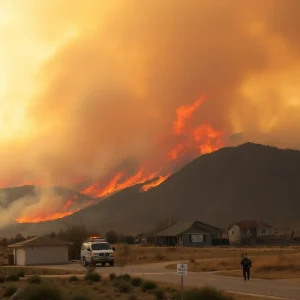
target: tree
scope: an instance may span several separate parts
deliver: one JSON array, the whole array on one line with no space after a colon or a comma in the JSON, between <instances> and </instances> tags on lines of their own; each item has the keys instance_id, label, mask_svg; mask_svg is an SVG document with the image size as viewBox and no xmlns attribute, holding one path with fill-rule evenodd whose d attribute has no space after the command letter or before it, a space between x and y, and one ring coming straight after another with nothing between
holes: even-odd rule
<instances>
[{"instance_id":1,"label":"tree","mask_svg":"<svg viewBox=\"0 0 300 300\"><path fill-rule=\"evenodd\" d=\"M55 232L51 232L50 235L51 238L56 238L56 233Z\"/></svg>"},{"instance_id":2,"label":"tree","mask_svg":"<svg viewBox=\"0 0 300 300\"><path fill-rule=\"evenodd\" d=\"M135 240L135 238L133 236L129 235L125 237L125 242L128 244L134 244Z\"/></svg>"},{"instance_id":3,"label":"tree","mask_svg":"<svg viewBox=\"0 0 300 300\"><path fill-rule=\"evenodd\" d=\"M17 234L16 235L16 236L13 240L14 243L16 243L24 241L26 239L19 233Z\"/></svg>"},{"instance_id":4,"label":"tree","mask_svg":"<svg viewBox=\"0 0 300 300\"><path fill-rule=\"evenodd\" d=\"M118 237L119 237L117 233L114 231L108 231L106 234L107 242L111 244L116 244L118 241Z\"/></svg>"},{"instance_id":5,"label":"tree","mask_svg":"<svg viewBox=\"0 0 300 300\"><path fill-rule=\"evenodd\" d=\"M82 226L73 226L64 230L60 230L60 231L57 236L60 239L72 242L73 244L70 249L69 255L71 260L76 260L80 258L80 256L81 246L83 242L88 236L87 230Z\"/></svg>"},{"instance_id":6,"label":"tree","mask_svg":"<svg viewBox=\"0 0 300 300\"><path fill-rule=\"evenodd\" d=\"M0 246L6 247L8 244L7 239L5 238L3 238L0 243Z\"/></svg>"}]
</instances>

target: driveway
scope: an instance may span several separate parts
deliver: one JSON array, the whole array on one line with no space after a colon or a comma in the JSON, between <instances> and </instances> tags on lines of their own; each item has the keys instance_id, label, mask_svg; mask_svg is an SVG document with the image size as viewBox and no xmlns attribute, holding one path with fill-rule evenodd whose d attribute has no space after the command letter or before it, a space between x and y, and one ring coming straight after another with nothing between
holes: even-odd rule
<instances>
[{"instance_id":1,"label":"driveway","mask_svg":"<svg viewBox=\"0 0 300 300\"><path fill-rule=\"evenodd\" d=\"M245 282L242 277L234 277L218 275L213 273L200 272L200 273L189 272L184 278L184 286L194 287L213 286L219 289L227 291L250 295L258 295L271 298L300 300L300 285L298 280L274 280L252 279ZM124 267L123 270L119 267L97 267L96 271L103 275L107 275L110 273L114 273L118 275L127 273L133 276L138 276L147 279L154 280L158 282L174 284L180 284L180 278L175 271L165 269L166 265L170 264L170 262L166 263L158 263ZM63 269L72 270L75 275L77 271L85 270L80 264L70 264L68 265L52 266L47 268Z\"/></svg>"}]
</instances>

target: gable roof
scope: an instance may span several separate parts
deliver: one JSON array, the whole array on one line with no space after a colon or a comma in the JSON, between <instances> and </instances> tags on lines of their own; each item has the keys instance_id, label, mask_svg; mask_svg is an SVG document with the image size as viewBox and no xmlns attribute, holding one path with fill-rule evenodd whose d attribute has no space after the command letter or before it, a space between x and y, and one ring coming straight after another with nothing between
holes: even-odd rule
<instances>
[{"instance_id":1,"label":"gable roof","mask_svg":"<svg viewBox=\"0 0 300 300\"><path fill-rule=\"evenodd\" d=\"M235 225L242 229L255 229L261 227L273 227L268 224L264 222L260 221L248 220L243 220L238 222L237 222L230 225L228 229L229 229L234 225Z\"/></svg>"},{"instance_id":2,"label":"gable roof","mask_svg":"<svg viewBox=\"0 0 300 300\"><path fill-rule=\"evenodd\" d=\"M205 231L210 233L219 230L218 228L214 227L204 223L197 221L187 222L189 221L181 221L170 227L154 235L159 236L177 236L188 230L190 227L194 226Z\"/></svg>"},{"instance_id":3,"label":"gable roof","mask_svg":"<svg viewBox=\"0 0 300 300\"><path fill-rule=\"evenodd\" d=\"M12 248L26 247L35 246L60 246L73 245L73 243L72 242L64 241L48 237L40 236L41 237L37 237L20 242L13 244L12 244L7 247Z\"/></svg>"},{"instance_id":4,"label":"gable roof","mask_svg":"<svg viewBox=\"0 0 300 300\"><path fill-rule=\"evenodd\" d=\"M212 226L208 224L198 221L195 221L197 227L198 227L207 231L211 232L220 231L221 229L214 226Z\"/></svg>"}]
</instances>

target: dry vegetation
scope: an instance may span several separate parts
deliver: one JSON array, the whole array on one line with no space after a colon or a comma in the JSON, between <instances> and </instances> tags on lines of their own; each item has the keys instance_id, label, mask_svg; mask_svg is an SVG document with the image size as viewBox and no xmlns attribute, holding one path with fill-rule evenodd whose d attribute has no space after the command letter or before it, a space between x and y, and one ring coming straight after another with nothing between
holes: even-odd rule
<instances>
[{"instance_id":1,"label":"dry vegetation","mask_svg":"<svg viewBox=\"0 0 300 300\"><path fill-rule=\"evenodd\" d=\"M255 278L270 279L279 279L296 278L300 278L300 253L282 253L275 255L259 255L250 257L252 261L253 265L251 272L251 276ZM234 258L218 259L206 261L189 261L188 266L189 271L194 272L213 272L217 271L217 273L222 275L237 276L241 276L240 263L240 257ZM176 264L172 264L166 267L169 269L176 269Z\"/></svg>"},{"instance_id":2,"label":"dry vegetation","mask_svg":"<svg viewBox=\"0 0 300 300\"><path fill-rule=\"evenodd\" d=\"M27 275L69 275L74 273L74 271L70 270L57 269L36 267L23 267L5 266L0 266L0 275L14 274L14 273L18 274L23 273ZM81 272L76 271L76 273L83 274L83 271Z\"/></svg>"},{"instance_id":3,"label":"dry vegetation","mask_svg":"<svg viewBox=\"0 0 300 300\"><path fill-rule=\"evenodd\" d=\"M268 279L281 279L296 278L300 278L300 254L289 254L291 255L284 254L280 254L282 255L277 255L265 257L258 257L253 260L253 267L251 271L251 276L255 278ZM241 270L232 270L230 271L223 271L218 274L224 275L231 276L241 276Z\"/></svg>"},{"instance_id":4,"label":"dry vegetation","mask_svg":"<svg viewBox=\"0 0 300 300\"><path fill-rule=\"evenodd\" d=\"M300 250L295 247L253 248L244 249L242 248L193 248L185 248L177 247L179 248L156 247L130 246L125 246L126 258L126 264L132 265L137 264L142 264L158 262L193 261L212 258L239 258L246 252L251 256L277 255L285 253L290 254L299 252ZM124 257L123 252L125 247L121 245L116 245L116 261L118 264L118 260L121 256L123 264Z\"/></svg>"},{"instance_id":5,"label":"dry vegetation","mask_svg":"<svg viewBox=\"0 0 300 300\"><path fill-rule=\"evenodd\" d=\"M40 299L63 300L93 300L104 299L111 300L115 299L126 300L174 300L180 299L178 286L157 285L156 283L137 278L132 278L126 274L122 277L110 278L100 278L99 281L85 280L80 280L74 276L67 279L52 279L40 278L37 276L30 277L24 280L11 283L6 282L0 284L0 295L1 299L8 299L19 288L23 289L23 293L20 299ZM195 295L199 295L201 299L212 300L252 300L252 297L219 292L212 288L207 287L195 290L191 288L185 289L185 300L196 299Z\"/></svg>"},{"instance_id":6,"label":"dry vegetation","mask_svg":"<svg viewBox=\"0 0 300 300\"><path fill-rule=\"evenodd\" d=\"M7 259L8 253L9 255L12 251L9 248L0 246L0 265L7 264Z\"/></svg>"}]
</instances>

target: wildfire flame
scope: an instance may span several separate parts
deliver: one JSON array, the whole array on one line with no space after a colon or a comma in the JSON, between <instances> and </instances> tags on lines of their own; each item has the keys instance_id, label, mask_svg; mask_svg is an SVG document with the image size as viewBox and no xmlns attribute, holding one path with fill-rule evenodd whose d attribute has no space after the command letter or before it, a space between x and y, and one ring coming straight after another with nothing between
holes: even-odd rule
<instances>
[{"instance_id":1,"label":"wildfire flame","mask_svg":"<svg viewBox=\"0 0 300 300\"><path fill-rule=\"evenodd\" d=\"M165 181L170 175L170 174L165 176L161 176L156 180L144 185L141 187L141 191L145 192L159 185Z\"/></svg>"},{"instance_id":2,"label":"wildfire flame","mask_svg":"<svg viewBox=\"0 0 300 300\"><path fill-rule=\"evenodd\" d=\"M35 223L47 221L58 219L68 216L74 213L76 211L70 211L68 212L59 212L51 214L47 214L43 215L44 214L39 214L38 216L30 217L21 217L16 219L17 222L20 223Z\"/></svg>"},{"instance_id":3,"label":"wildfire flame","mask_svg":"<svg viewBox=\"0 0 300 300\"><path fill-rule=\"evenodd\" d=\"M209 123L204 123L195 127L191 126L191 121L196 110L207 100L203 97L198 99L190 105L184 105L176 109L176 120L174 121L171 133L171 138L176 138L176 143L166 149L166 166L172 167L172 162L180 160L184 155L193 153L194 157L200 154L206 154L217 150L222 147L222 139L223 133L214 129ZM144 185L140 188L140 192L146 192L160 184L170 177L170 172L166 175L162 175L165 171L162 169L154 171L142 166L135 174L129 174L124 170L118 173L104 186L97 182L92 184L81 191L81 193L94 198L106 197L116 192L137 184L144 184ZM67 200L63 206L57 212L44 214L40 214L30 217L26 215L15 220L20 223L47 221L61 218L70 215L79 210L76 206L77 197ZM93 200L80 207L80 209L94 203ZM145 184L144 183L149 181L151 182Z\"/></svg>"},{"instance_id":4,"label":"wildfire flame","mask_svg":"<svg viewBox=\"0 0 300 300\"><path fill-rule=\"evenodd\" d=\"M178 134L184 133L183 132L185 126L185 122L190 119L195 111L205 100L204 98L201 98L197 100L191 105L185 105L178 108L176 112L177 114L177 118L174 122L173 127L173 133Z\"/></svg>"},{"instance_id":5,"label":"wildfire flame","mask_svg":"<svg viewBox=\"0 0 300 300\"><path fill-rule=\"evenodd\" d=\"M181 138L181 141L169 150L167 152L167 161L175 161L177 160L186 153L196 149L196 155L210 153L219 149L223 145L221 140L223 133L220 131L215 131L211 125L206 123L194 128L187 125L192 118L195 111L205 102L206 98L202 97L190 105L184 105L176 109L176 119L173 124L172 135ZM97 183L93 184L82 191L81 193L94 197L104 197L128 187L138 184L141 184L154 178L159 174L163 173L163 171L155 172L147 172L145 168L141 168L137 173L126 178L126 172L117 173L105 187L101 188ZM154 187L157 186L166 180L171 174L166 175L162 175L156 180L145 185L141 188L141 192L145 192Z\"/></svg>"}]
</instances>

